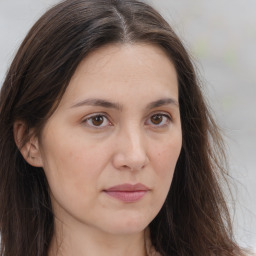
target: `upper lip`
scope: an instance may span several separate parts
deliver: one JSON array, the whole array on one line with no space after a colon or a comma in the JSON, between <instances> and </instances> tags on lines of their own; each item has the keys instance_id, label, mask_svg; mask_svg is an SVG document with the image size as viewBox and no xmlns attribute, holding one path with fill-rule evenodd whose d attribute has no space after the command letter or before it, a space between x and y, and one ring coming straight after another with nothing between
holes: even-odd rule
<instances>
[{"instance_id":1,"label":"upper lip","mask_svg":"<svg viewBox=\"0 0 256 256\"><path fill-rule=\"evenodd\" d=\"M121 191L125 192L126 190L126 192L139 191L148 191L149 189L148 187L140 183L134 184L135 185L126 183L124 184L122 184L111 187L107 189L104 190L107 191Z\"/></svg>"}]
</instances>

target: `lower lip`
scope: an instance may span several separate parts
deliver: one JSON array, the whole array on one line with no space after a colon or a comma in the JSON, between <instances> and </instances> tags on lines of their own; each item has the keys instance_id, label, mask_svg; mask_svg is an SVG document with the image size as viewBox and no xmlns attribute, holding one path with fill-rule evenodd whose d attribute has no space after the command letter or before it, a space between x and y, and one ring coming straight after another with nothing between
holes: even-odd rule
<instances>
[{"instance_id":1,"label":"lower lip","mask_svg":"<svg viewBox=\"0 0 256 256\"><path fill-rule=\"evenodd\" d=\"M144 191L103 191L107 194L112 197L124 202L134 202L138 201L144 197L144 196L148 191L144 190L146 191L142 190Z\"/></svg>"}]
</instances>

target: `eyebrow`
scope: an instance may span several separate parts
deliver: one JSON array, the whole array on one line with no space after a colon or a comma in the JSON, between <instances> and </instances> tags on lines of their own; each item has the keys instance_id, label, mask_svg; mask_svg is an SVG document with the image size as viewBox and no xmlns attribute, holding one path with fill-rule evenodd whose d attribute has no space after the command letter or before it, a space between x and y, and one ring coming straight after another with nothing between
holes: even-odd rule
<instances>
[{"instance_id":1,"label":"eyebrow","mask_svg":"<svg viewBox=\"0 0 256 256\"><path fill-rule=\"evenodd\" d=\"M159 107L165 105L174 105L174 106L179 108L179 104L178 101L172 98L162 98L164 99L160 99L155 101L148 104L146 108L148 110Z\"/></svg>"},{"instance_id":2,"label":"eyebrow","mask_svg":"<svg viewBox=\"0 0 256 256\"><path fill-rule=\"evenodd\" d=\"M91 98L93 99L87 99L79 102L72 106L72 108L78 107L86 105L93 106L98 106L106 108L111 108L116 109L121 111L122 110L122 106L120 104L111 102L103 99L97 99Z\"/></svg>"},{"instance_id":3,"label":"eyebrow","mask_svg":"<svg viewBox=\"0 0 256 256\"><path fill-rule=\"evenodd\" d=\"M79 107L86 105L93 106L98 106L106 108L111 108L116 109L120 111L122 111L123 107L118 103L111 102L103 99L99 99L93 98L91 99L86 99L77 103L72 106L72 108ZM159 107L165 105L173 105L179 108L179 102L172 98L164 98L152 102L150 103L146 106L146 110L148 110Z\"/></svg>"}]
</instances>

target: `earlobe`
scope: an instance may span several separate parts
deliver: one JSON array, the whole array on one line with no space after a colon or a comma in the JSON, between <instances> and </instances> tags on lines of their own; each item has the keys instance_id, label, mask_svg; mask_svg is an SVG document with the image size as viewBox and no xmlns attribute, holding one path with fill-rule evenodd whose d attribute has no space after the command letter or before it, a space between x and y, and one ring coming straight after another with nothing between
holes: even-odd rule
<instances>
[{"instance_id":1,"label":"earlobe","mask_svg":"<svg viewBox=\"0 0 256 256\"><path fill-rule=\"evenodd\" d=\"M14 124L13 129L13 133L15 142L19 150L26 162L35 167L42 167L42 161L39 144L38 138L30 131L27 129L27 125L22 121L16 121Z\"/></svg>"}]
</instances>

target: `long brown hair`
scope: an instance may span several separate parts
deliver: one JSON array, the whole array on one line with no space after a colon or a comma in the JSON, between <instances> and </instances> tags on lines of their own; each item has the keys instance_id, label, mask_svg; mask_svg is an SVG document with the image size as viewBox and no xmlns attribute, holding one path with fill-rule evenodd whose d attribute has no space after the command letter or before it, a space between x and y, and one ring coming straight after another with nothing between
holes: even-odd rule
<instances>
[{"instance_id":1,"label":"long brown hair","mask_svg":"<svg viewBox=\"0 0 256 256\"><path fill-rule=\"evenodd\" d=\"M33 167L25 161L15 143L13 136L13 125L16 120L22 120L27 124L27 133L32 127L39 134L46 121L56 108L78 64L92 51L104 45L113 43L130 44L141 42L157 45L163 49L175 65L179 83L179 99L183 138L183 143L170 190L165 203L159 213L150 225L152 243L162 255L192 256L221 255L243 255L233 240L231 222L220 184L226 178L223 166L224 154L221 136L209 112L196 77L195 71L188 54L177 36L169 25L153 8L142 2L135 0L68 0L60 3L44 14L31 29L19 49L11 65L1 90L0 99L0 210L1 256L46 256L54 231L54 219L48 189L48 185L43 169ZM29 132L24 141L29 140Z\"/></svg>"}]
</instances>

